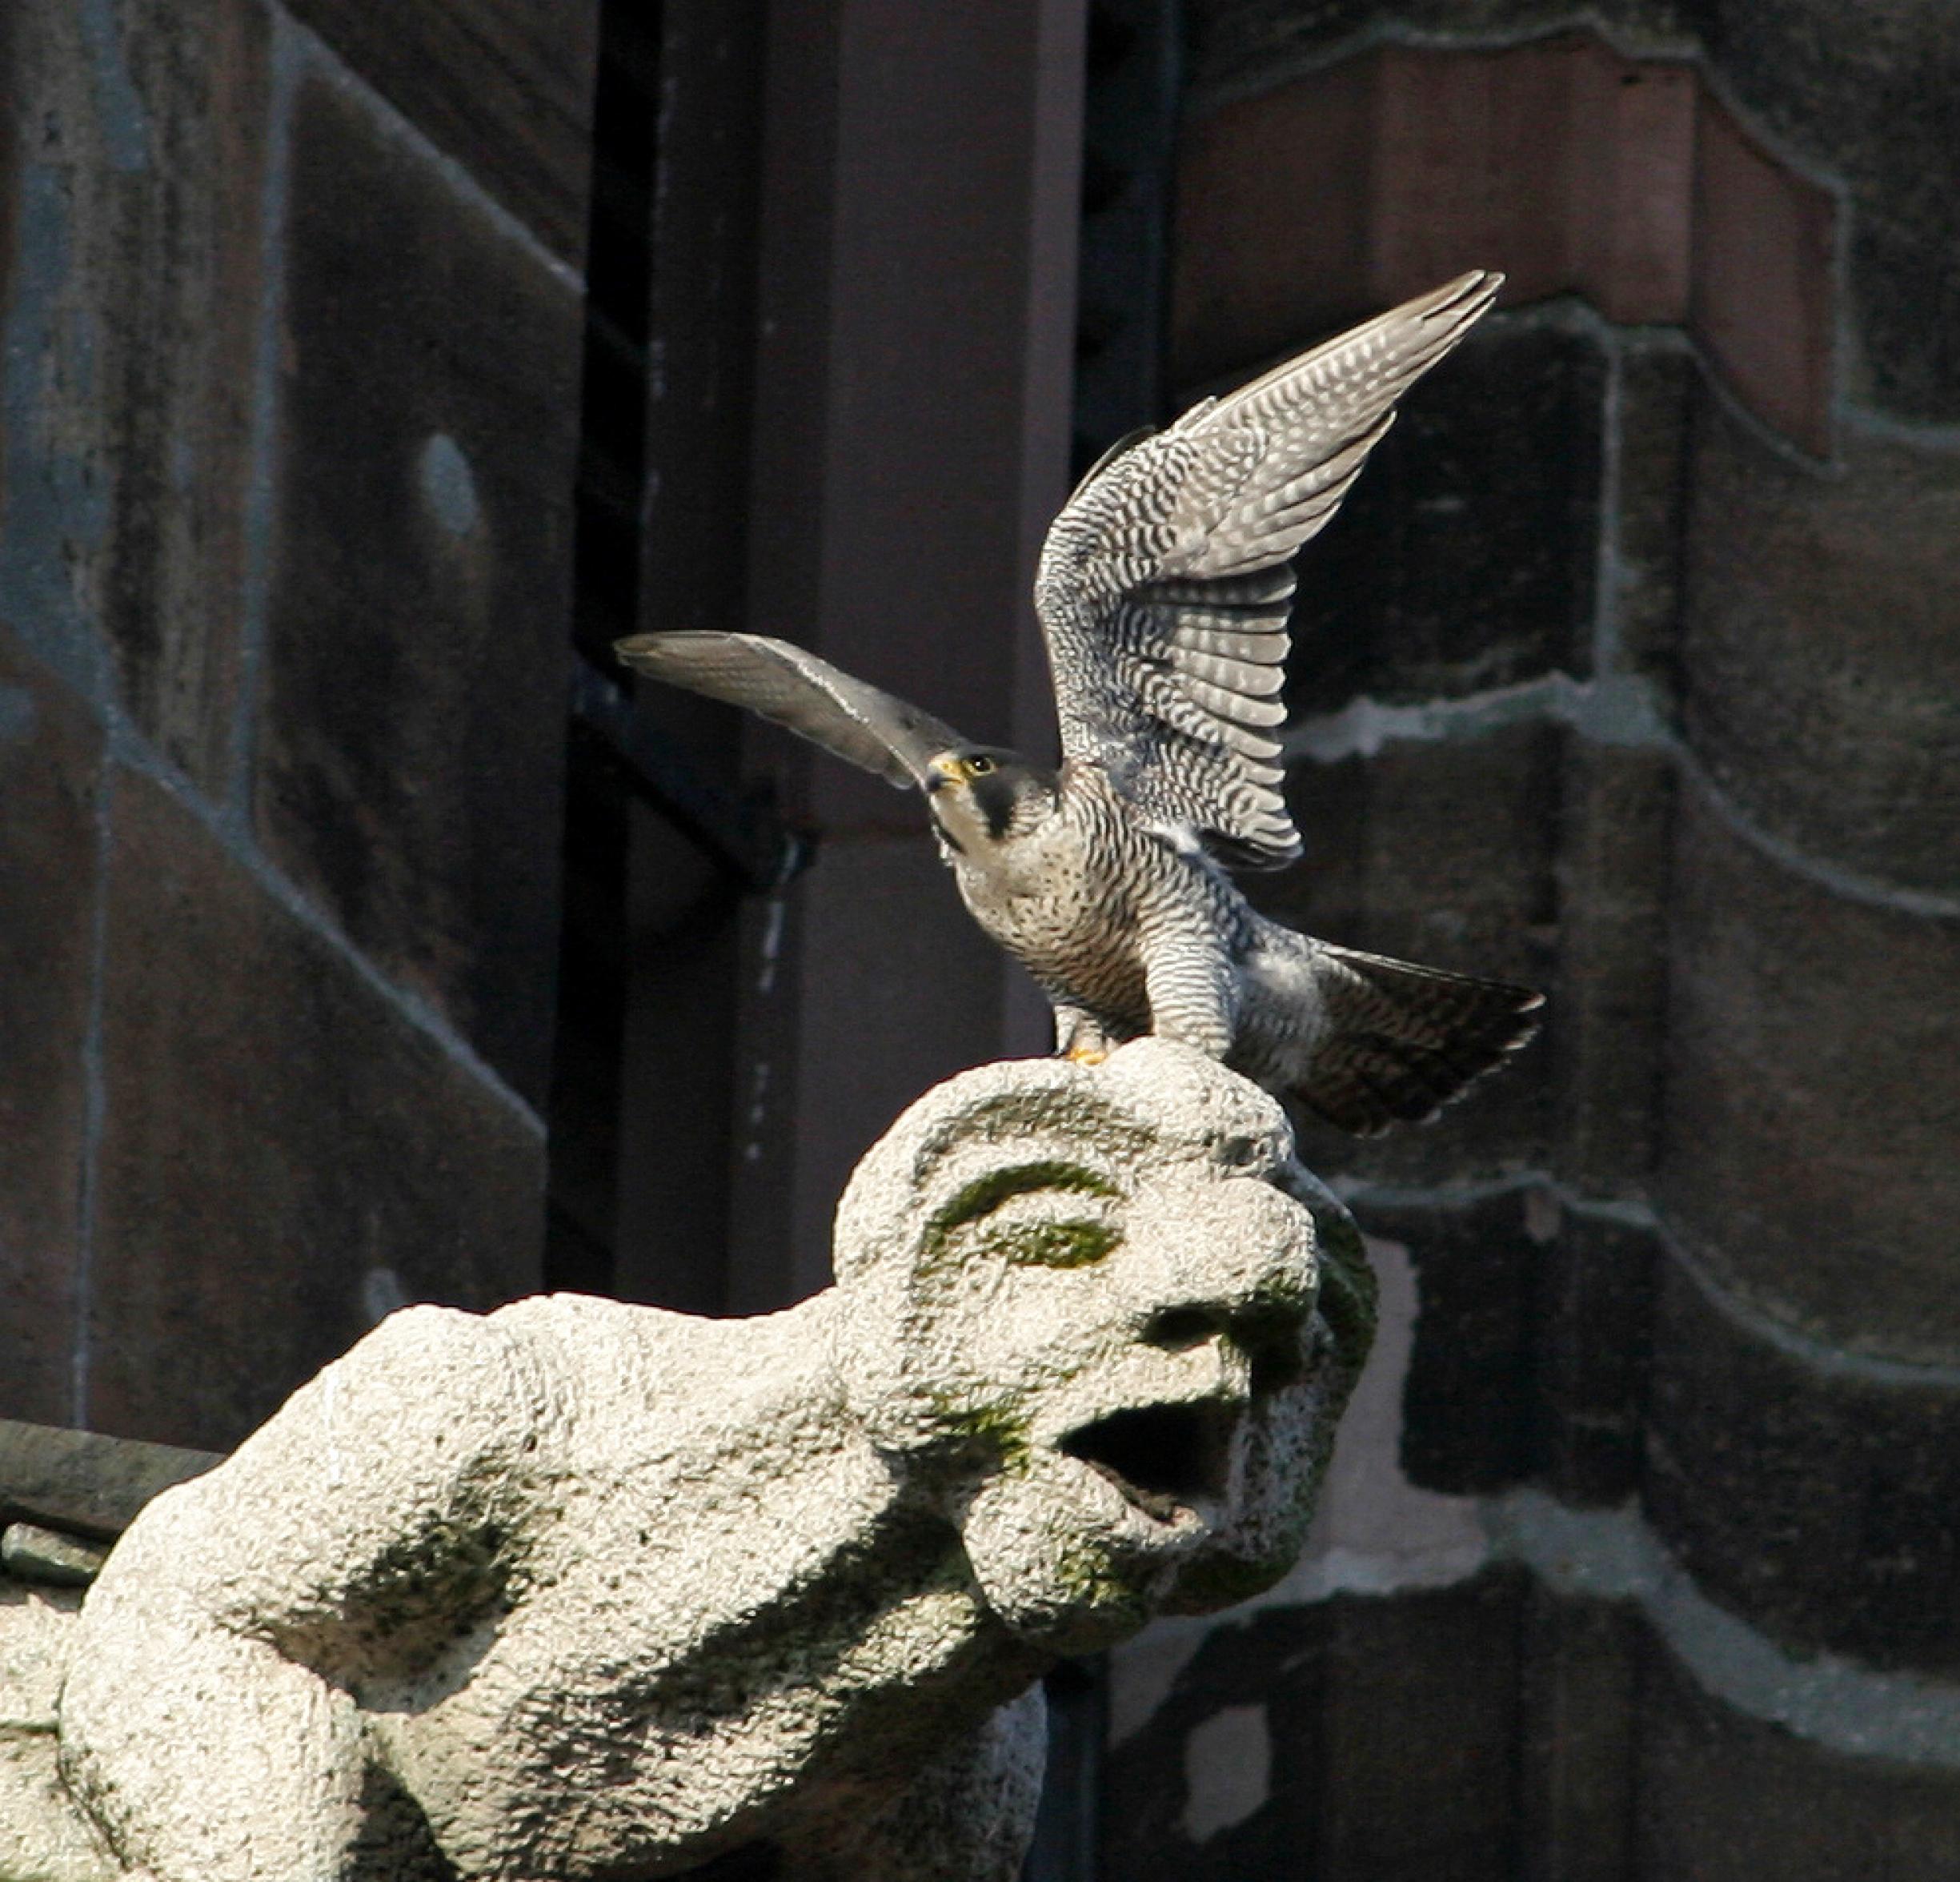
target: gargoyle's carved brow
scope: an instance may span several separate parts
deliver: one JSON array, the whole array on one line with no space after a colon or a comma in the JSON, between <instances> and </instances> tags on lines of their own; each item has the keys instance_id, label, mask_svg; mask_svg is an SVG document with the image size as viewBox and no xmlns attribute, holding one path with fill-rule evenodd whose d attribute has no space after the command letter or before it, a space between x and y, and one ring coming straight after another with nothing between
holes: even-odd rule
<instances>
[{"instance_id":1,"label":"gargoyle's carved brow","mask_svg":"<svg viewBox=\"0 0 1960 1882\"><path fill-rule=\"evenodd\" d=\"M967 1182L932 1216L932 1230L939 1236L988 1214L1012 1197L1044 1190L1054 1190L1114 1198L1120 1193L1111 1179L1084 1166L1058 1160L1033 1162L987 1173Z\"/></svg>"}]
</instances>

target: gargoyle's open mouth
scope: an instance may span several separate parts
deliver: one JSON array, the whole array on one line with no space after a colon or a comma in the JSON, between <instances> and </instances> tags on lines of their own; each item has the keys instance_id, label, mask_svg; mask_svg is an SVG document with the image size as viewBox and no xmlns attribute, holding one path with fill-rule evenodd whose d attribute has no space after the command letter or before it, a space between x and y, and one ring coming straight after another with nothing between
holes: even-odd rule
<instances>
[{"instance_id":1,"label":"gargoyle's open mouth","mask_svg":"<svg viewBox=\"0 0 1960 1882\"><path fill-rule=\"evenodd\" d=\"M1239 1417L1238 1407L1216 1402L1185 1402L1124 1410L1079 1427L1064 1436L1058 1447L1063 1453L1084 1462L1112 1483L1130 1503L1159 1521L1168 1523L1200 1500L1221 1500L1229 1487L1232 1441Z\"/></svg>"}]
</instances>

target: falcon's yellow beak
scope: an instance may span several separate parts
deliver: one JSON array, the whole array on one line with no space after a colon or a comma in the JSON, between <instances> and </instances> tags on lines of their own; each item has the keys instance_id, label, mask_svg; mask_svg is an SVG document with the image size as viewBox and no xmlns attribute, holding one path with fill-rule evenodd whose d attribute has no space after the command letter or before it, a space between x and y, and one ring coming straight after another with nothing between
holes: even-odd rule
<instances>
[{"instance_id":1,"label":"falcon's yellow beak","mask_svg":"<svg viewBox=\"0 0 1960 1882\"><path fill-rule=\"evenodd\" d=\"M960 760L952 755L944 755L929 760L929 768L938 775L939 779L948 783L958 784L965 781L966 770ZM937 788L936 784L928 788Z\"/></svg>"}]
</instances>

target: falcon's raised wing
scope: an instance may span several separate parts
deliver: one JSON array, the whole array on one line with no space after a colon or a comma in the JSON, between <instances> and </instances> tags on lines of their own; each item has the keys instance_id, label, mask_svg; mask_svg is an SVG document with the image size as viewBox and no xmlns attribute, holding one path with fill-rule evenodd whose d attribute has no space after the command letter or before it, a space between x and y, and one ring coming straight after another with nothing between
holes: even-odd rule
<instances>
[{"instance_id":1,"label":"falcon's raised wing","mask_svg":"<svg viewBox=\"0 0 1960 1882\"><path fill-rule=\"evenodd\" d=\"M1477 271L1307 351L1223 399L1202 401L1165 430L1114 452L1085 478L1051 527L1037 575L1036 602L1048 643L1064 755L1101 765L1149 823L1208 841L1233 861L1270 865L1293 860L1301 845L1283 799L1277 735L1293 577L1289 559L1327 522L1390 423L1401 394L1448 353L1492 302L1503 277Z\"/></svg>"},{"instance_id":2,"label":"falcon's raised wing","mask_svg":"<svg viewBox=\"0 0 1960 1882\"><path fill-rule=\"evenodd\" d=\"M901 789L926 784L931 756L969 744L958 732L904 701L851 677L816 656L781 640L743 633L687 631L635 636L615 644L619 657L637 671L755 712Z\"/></svg>"}]
</instances>

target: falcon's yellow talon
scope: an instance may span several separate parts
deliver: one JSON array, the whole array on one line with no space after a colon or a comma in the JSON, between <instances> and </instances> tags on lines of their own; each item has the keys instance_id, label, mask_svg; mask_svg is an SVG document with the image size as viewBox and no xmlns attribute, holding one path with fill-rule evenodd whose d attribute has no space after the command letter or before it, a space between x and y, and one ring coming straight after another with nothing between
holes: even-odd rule
<instances>
[{"instance_id":1,"label":"falcon's yellow talon","mask_svg":"<svg viewBox=\"0 0 1960 1882\"><path fill-rule=\"evenodd\" d=\"M1087 1065L1097 1065L1104 1062L1110 1055L1105 1049L1087 1046L1071 1046L1064 1055L1070 1061Z\"/></svg>"}]
</instances>

